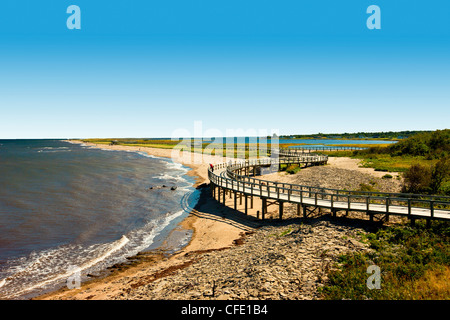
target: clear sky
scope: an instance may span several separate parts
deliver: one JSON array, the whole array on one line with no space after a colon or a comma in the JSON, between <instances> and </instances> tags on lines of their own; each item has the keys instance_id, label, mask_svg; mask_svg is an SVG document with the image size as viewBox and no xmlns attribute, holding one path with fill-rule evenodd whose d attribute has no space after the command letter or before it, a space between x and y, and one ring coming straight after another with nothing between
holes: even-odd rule
<instances>
[{"instance_id":1,"label":"clear sky","mask_svg":"<svg viewBox=\"0 0 450 320\"><path fill-rule=\"evenodd\" d=\"M227 130L277 130L281 134L296 134L371 131L430 130L450 128L450 1L358 0L328 1L268 0L135 0L131 1L77 0L2 0L0 4L0 138L170 137L179 129L194 133L194 121L202 121L202 130L213 130L226 136ZM381 30L369 30L366 25L368 5L377 4L381 10ZM81 7L81 30L69 30L66 25L68 6L73 4Z\"/></svg>"}]
</instances>

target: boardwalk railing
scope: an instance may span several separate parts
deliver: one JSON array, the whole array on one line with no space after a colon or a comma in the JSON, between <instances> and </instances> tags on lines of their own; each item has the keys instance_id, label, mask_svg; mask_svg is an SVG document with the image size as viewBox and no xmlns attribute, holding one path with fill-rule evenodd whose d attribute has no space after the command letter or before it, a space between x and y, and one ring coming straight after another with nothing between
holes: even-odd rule
<instances>
[{"instance_id":1,"label":"boardwalk railing","mask_svg":"<svg viewBox=\"0 0 450 320\"><path fill-rule=\"evenodd\" d=\"M301 147L281 148L277 151L280 156L300 156L304 154L320 151L345 151L362 150L366 149L368 148L358 147L350 147L322 146L314 146L309 147L307 146L303 146Z\"/></svg>"},{"instance_id":2,"label":"boardwalk railing","mask_svg":"<svg viewBox=\"0 0 450 320\"><path fill-rule=\"evenodd\" d=\"M361 147L341 146L343 147L337 146L309 146L305 145L299 146L294 146L287 148L273 148L267 145L261 145L257 147L253 146L244 146L246 147L230 145L223 148L226 149L241 151L255 151L264 150L271 151L271 149L276 150L280 150L280 155L282 150L285 153L290 151L294 153L296 152L305 153L309 153L309 151L334 151L355 150L361 150L368 149L370 145L367 147ZM220 147L221 145L215 146Z\"/></svg>"},{"instance_id":3,"label":"boardwalk railing","mask_svg":"<svg viewBox=\"0 0 450 320\"><path fill-rule=\"evenodd\" d=\"M256 178L238 173L243 171L249 173L251 167L276 166L284 163L325 164L328 157L320 155L314 155L295 158L265 159L258 159L218 164L214 166L214 171L209 170L208 175L212 184L219 187L252 196L274 199L283 202L297 203L301 205L328 208L334 212L339 210L354 211L363 211L369 213L380 213L390 215L403 215L412 218L450 219L450 197L430 195L396 193L376 192L352 191L276 182Z\"/></svg>"},{"instance_id":4,"label":"boardwalk railing","mask_svg":"<svg viewBox=\"0 0 450 320\"><path fill-rule=\"evenodd\" d=\"M356 150L363 150L368 148L358 147L349 147L323 146L314 146L308 147L308 146L285 148L275 148L275 147L262 144L258 146L242 146L228 145L224 146L221 144L216 145L210 145L204 149L213 150L221 150L221 153L230 155L233 157L237 156L237 158L246 159L244 158L252 157L276 155L287 157L299 157L308 154L316 153L319 151L333 151ZM200 147L198 147L199 152L204 150Z\"/></svg>"}]
</instances>

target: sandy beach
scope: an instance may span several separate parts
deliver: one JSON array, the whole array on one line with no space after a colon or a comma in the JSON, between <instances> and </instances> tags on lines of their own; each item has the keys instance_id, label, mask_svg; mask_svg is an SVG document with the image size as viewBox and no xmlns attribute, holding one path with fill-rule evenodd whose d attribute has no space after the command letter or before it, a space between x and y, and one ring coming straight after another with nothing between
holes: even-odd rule
<instances>
[{"instance_id":1,"label":"sandy beach","mask_svg":"<svg viewBox=\"0 0 450 320\"><path fill-rule=\"evenodd\" d=\"M189 152L184 152L181 163L193 169L187 174L196 177L195 187L202 190L199 203L185 220L181 222L174 232L181 232L186 229L193 230L192 238L188 245L176 253L168 255L162 251L144 252L130 258L128 263L115 266L107 276L96 278L82 284L80 289L70 289L65 288L40 296L34 299L56 300L60 299L81 300L95 300L135 298L132 294L133 290L156 283L158 279L166 278L198 262L205 254L216 251L220 252L237 246L243 243L243 239L264 224L253 218L256 214L257 202L249 213L248 217L238 213L228 207L219 204L209 196L209 188L205 188L204 184L208 183L207 170L210 163L219 163L227 160L221 157L205 155L201 163L194 163L194 155ZM380 173L368 168L360 168L357 160L346 158L330 158L328 167L340 170L349 170L377 177ZM90 146L108 149L146 152L150 155L159 157L172 158L172 150L155 148L108 145L101 145L85 144ZM174 296L157 296L156 299L172 299ZM151 296L145 296L149 299L156 298ZM83 143L80 141L71 141L75 143ZM153 289L156 293L159 290Z\"/></svg>"}]
</instances>

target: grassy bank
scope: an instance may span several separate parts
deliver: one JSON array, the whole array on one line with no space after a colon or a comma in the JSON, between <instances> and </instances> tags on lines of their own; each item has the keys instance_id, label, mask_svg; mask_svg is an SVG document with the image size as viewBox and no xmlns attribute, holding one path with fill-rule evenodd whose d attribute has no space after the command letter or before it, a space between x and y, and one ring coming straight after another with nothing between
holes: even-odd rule
<instances>
[{"instance_id":1,"label":"grassy bank","mask_svg":"<svg viewBox=\"0 0 450 320\"><path fill-rule=\"evenodd\" d=\"M324 299L391 299L450 299L450 224L447 222L433 221L430 228L425 227L425 223L417 222L415 227L404 225L381 228L377 232L362 236L363 240L370 244L371 251L364 253L347 254L339 257L339 261L334 270L329 273L328 283L320 290ZM367 270L370 265L377 265L380 269L380 288L368 289L367 282L370 275Z\"/></svg>"},{"instance_id":2,"label":"grassy bank","mask_svg":"<svg viewBox=\"0 0 450 320\"><path fill-rule=\"evenodd\" d=\"M395 144L387 145L371 146L367 149L363 150L326 152L328 155L337 157L342 156L361 159L363 167L370 167L380 171L403 172L407 171L412 165L417 164L425 166L431 166L435 164L440 160L450 155L450 130L438 130L430 132L424 132L413 135Z\"/></svg>"},{"instance_id":3,"label":"grassy bank","mask_svg":"<svg viewBox=\"0 0 450 320\"><path fill-rule=\"evenodd\" d=\"M414 135L393 145L385 147L372 147L363 150L347 151L328 152L328 155L337 157L342 156L361 159L363 167L371 167L378 171L397 172L404 172L405 183L402 192L410 193L450 195L450 130L446 129Z\"/></svg>"},{"instance_id":4,"label":"grassy bank","mask_svg":"<svg viewBox=\"0 0 450 320\"><path fill-rule=\"evenodd\" d=\"M358 159L362 160L361 165L363 167L369 168L373 168L377 171L392 172L404 172L408 170L412 165L416 164L420 164L428 166L435 164L438 160L436 159L428 159L423 156L418 156L404 155L394 156L389 154L381 153L366 153L351 151L335 151L331 152L323 152L330 156L335 157L349 157L354 159Z\"/></svg>"}]
</instances>

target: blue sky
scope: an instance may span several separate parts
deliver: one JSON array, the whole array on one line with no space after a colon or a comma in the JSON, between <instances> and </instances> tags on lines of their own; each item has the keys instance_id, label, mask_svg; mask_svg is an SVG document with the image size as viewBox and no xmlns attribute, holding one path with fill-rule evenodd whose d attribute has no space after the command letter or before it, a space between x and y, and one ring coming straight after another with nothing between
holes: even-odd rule
<instances>
[{"instance_id":1,"label":"blue sky","mask_svg":"<svg viewBox=\"0 0 450 320\"><path fill-rule=\"evenodd\" d=\"M234 1L179 0L165 1L94 1L4 0L0 5L0 138L171 137L176 129L194 133L194 121L202 121L203 130L213 129L226 135L226 130L276 130L281 134L372 131L427 130L449 128L450 110L450 1L359 0L339 1ZM73 3L81 8L81 30L68 30L66 8ZM366 8L373 3L381 8L381 30L368 30Z\"/></svg>"}]
</instances>

